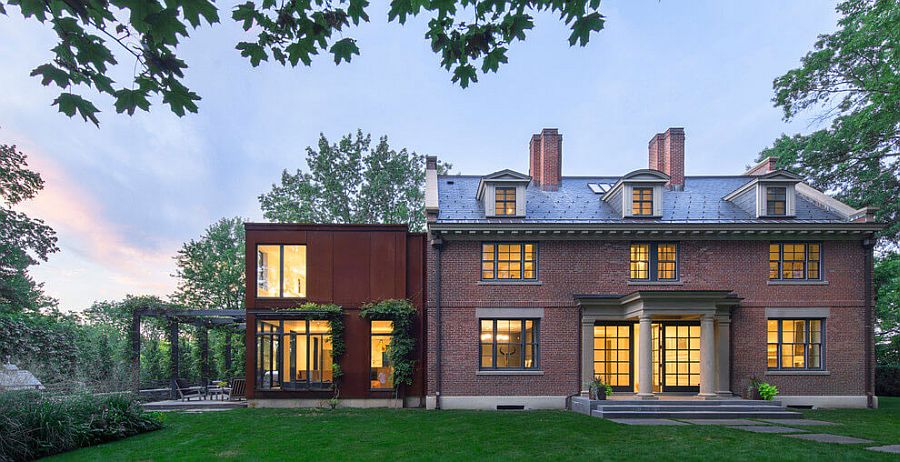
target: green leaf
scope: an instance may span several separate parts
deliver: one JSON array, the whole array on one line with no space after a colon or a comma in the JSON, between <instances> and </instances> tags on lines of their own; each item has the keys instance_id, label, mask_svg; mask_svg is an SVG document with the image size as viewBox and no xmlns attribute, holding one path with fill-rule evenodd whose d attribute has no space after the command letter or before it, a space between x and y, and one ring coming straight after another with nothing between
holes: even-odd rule
<instances>
[{"instance_id":1,"label":"green leaf","mask_svg":"<svg viewBox=\"0 0 900 462\"><path fill-rule=\"evenodd\" d=\"M32 70L30 76L42 76L41 85L47 86L52 82L56 83L56 85L62 88L66 88L70 84L69 74L65 71L56 67L51 64L43 64Z\"/></svg>"},{"instance_id":2,"label":"green leaf","mask_svg":"<svg viewBox=\"0 0 900 462\"><path fill-rule=\"evenodd\" d=\"M121 89L121 90L115 92L116 101L115 102L115 106L117 113L127 112L129 116L133 115L136 109L139 108L145 111L149 111L150 104L146 97L146 92L142 90Z\"/></svg>"},{"instance_id":3,"label":"green leaf","mask_svg":"<svg viewBox=\"0 0 900 462\"><path fill-rule=\"evenodd\" d=\"M452 81L454 82L458 82L462 88L467 88L470 82L477 82L477 72L473 65L467 64L456 66L453 74Z\"/></svg>"},{"instance_id":4,"label":"green leaf","mask_svg":"<svg viewBox=\"0 0 900 462\"><path fill-rule=\"evenodd\" d=\"M395 18L399 18L399 22L401 25L406 23L407 15L411 13L413 8L411 0L392 0L388 16L388 20L392 22Z\"/></svg>"},{"instance_id":5,"label":"green leaf","mask_svg":"<svg viewBox=\"0 0 900 462\"><path fill-rule=\"evenodd\" d=\"M21 10L22 15L26 18L33 16L40 22L44 22L46 19L46 9L47 7L45 2L41 0L19 0L18 4Z\"/></svg>"},{"instance_id":6,"label":"green leaf","mask_svg":"<svg viewBox=\"0 0 900 462\"><path fill-rule=\"evenodd\" d=\"M588 15L576 19L572 27L572 33L569 38L569 43L571 47L577 43L581 46L586 46L590 38L590 33L599 31L603 29L605 22L605 18L599 13L595 12Z\"/></svg>"},{"instance_id":7,"label":"green leaf","mask_svg":"<svg viewBox=\"0 0 900 462\"><path fill-rule=\"evenodd\" d=\"M200 27L200 18L203 17L209 25L220 22L216 6L208 0L182 0L182 9L184 18L195 28Z\"/></svg>"},{"instance_id":8,"label":"green leaf","mask_svg":"<svg viewBox=\"0 0 900 462\"><path fill-rule=\"evenodd\" d=\"M285 50L288 54L288 59L291 63L292 66L297 66L298 61L302 61L304 65L309 66L311 63L311 55L316 55L318 52L310 39L302 39L287 46Z\"/></svg>"},{"instance_id":9,"label":"green leaf","mask_svg":"<svg viewBox=\"0 0 900 462\"><path fill-rule=\"evenodd\" d=\"M188 35L186 27L178 18L178 10L174 8L168 8L159 12L148 15L145 20L150 26L148 33L157 43L162 43L168 45L177 45L179 40L177 35L186 36Z\"/></svg>"},{"instance_id":10,"label":"green leaf","mask_svg":"<svg viewBox=\"0 0 900 462\"><path fill-rule=\"evenodd\" d=\"M96 115L100 111L89 101L80 96L69 93L62 93L59 97L54 100L53 105L58 107L59 112L63 113L70 117L74 117L77 112L86 121L90 120L99 128L99 122Z\"/></svg>"},{"instance_id":11,"label":"green leaf","mask_svg":"<svg viewBox=\"0 0 900 462\"><path fill-rule=\"evenodd\" d=\"M369 21L369 17L365 11L365 9L370 3L366 0L350 0L349 5L347 9L347 14L352 20L355 25L359 24L361 20L367 22Z\"/></svg>"},{"instance_id":12,"label":"green leaf","mask_svg":"<svg viewBox=\"0 0 900 462\"><path fill-rule=\"evenodd\" d=\"M173 112L180 117L184 116L186 110L195 114L198 108L194 101L199 101L201 98L195 93L189 90L178 81L173 79L166 79L165 83L168 87L162 90L164 103L168 104Z\"/></svg>"},{"instance_id":13,"label":"green leaf","mask_svg":"<svg viewBox=\"0 0 900 462\"><path fill-rule=\"evenodd\" d=\"M257 67L261 61L268 61L268 56L264 48L257 43L247 42L241 42L235 48L241 51L241 56L249 57L252 66Z\"/></svg>"},{"instance_id":14,"label":"green leaf","mask_svg":"<svg viewBox=\"0 0 900 462\"><path fill-rule=\"evenodd\" d=\"M334 57L335 64L339 64L343 60L350 63L352 54L359 55L359 49L355 42L355 40L350 38L344 38L334 43L330 50Z\"/></svg>"},{"instance_id":15,"label":"green leaf","mask_svg":"<svg viewBox=\"0 0 900 462\"><path fill-rule=\"evenodd\" d=\"M256 14L255 3L249 1L235 7L232 13L232 18L236 21L243 21L242 28L247 32L253 25Z\"/></svg>"},{"instance_id":16,"label":"green leaf","mask_svg":"<svg viewBox=\"0 0 900 462\"><path fill-rule=\"evenodd\" d=\"M492 50L485 55L482 65L482 72L486 72L491 71L496 73L499 68L499 64L508 62L508 59L505 54L507 50L505 47L499 47Z\"/></svg>"}]
</instances>

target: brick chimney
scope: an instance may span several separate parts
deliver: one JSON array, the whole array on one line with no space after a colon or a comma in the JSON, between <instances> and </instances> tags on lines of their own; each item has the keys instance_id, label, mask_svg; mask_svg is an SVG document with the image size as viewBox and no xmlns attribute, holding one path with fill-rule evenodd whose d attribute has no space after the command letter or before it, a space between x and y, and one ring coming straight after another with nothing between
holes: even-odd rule
<instances>
[{"instance_id":1,"label":"brick chimney","mask_svg":"<svg viewBox=\"0 0 900 462\"><path fill-rule=\"evenodd\" d=\"M530 154L529 173L535 185L544 190L554 191L559 188L561 176L562 136L558 133L558 129L545 128L538 134L533 135L529 147Z\"/></svg>"},{"instance_id":2,"label":"brick chimney","mask_svg":"<svg viewBox=\"0 0 900 462\"><path fill-rule=\"evenodd\" d=\"M673 127L665 131L667 132L654 135L649 142L648 148L649 154L649 168L663 172L671 177L666 187L675 190L683 190L684 186L684 168L685 136L683 128L677 128Z\"/></svg>"},{"instance_id":3,"label":"brick chimney","mask_svg":"<svg viewBox=\"0 0 900 462\"><path fill-rule=\"evenodd\" d=\"M777 170L777 157L767 157L754 166L747 170L743 175L748 176L760 176Z\"/></svg>"}]
</instances>

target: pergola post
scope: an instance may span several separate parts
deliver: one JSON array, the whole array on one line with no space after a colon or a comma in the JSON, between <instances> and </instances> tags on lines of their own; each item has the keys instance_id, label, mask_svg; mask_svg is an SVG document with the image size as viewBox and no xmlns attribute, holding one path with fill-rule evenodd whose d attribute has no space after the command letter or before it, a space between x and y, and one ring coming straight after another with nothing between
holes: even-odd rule
<instances>
[{"instance_id":1,"label":"pergola post","mask_svg":"<svg viewBox=\"0 0 900 462\"><path fill-rule=\"evenodd\" d=\"M179 343L178 345L179 331L178 320L174 318L170 318L169 321L170 361L170 383L172 399L177 399L178 395L177 386L177 379L179 375Z\"/></svg>"},{"instance_id":2,"label":"pergola post","mask_svg":"<svg viewBox=\"0 0 900 462\"><path fill-rule=\"evenodd\" d=\"M198 341L200 361L201 385L205 387L209 384L210 376L209 351L209 347L208 330L206 325L201 321L197 321L198 335Z\"/></svg>"},{"instance_id":3,"label":"pergola post","mask_svg":"<svg viewBox=\"0 0 900 462\"><path fill-rule=\"evenodd\" d=\"M132 318L129 332L130 338L131 388L135 396L139 395L140 389L140 372L141 328L141 316L139 311L132 312Z\"/></svg>"},{"instance_id":4,"label":"pergola post","mask_svg":"<svg viewBox=\"0 0 900 462\"><path fill-rule=\"evenodd\" d=\"M230 379L232 374L232 344L231 331L227 330L225 334L224 367L226 374L230 377L226 377L226 379Z\"/></svg>"}]
</instances>

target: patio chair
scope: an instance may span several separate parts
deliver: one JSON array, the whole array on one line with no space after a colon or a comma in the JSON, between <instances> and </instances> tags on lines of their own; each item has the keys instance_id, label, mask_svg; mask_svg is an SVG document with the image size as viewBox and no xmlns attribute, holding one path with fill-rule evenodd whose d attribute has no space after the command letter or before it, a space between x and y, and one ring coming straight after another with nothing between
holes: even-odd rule
<instances>
[{"instance_id":1,"label":"patio chair","mask_svg":"<svg viewBox=\"0 0 900 462\"><path fill-rule=\"evenodd\" d=\"M194 386L190 386L182 379L175 379L175 387L179 398L183 401L189 401L192 397L196 397L202 400L205 396L205 392L203 387Z\"/></svg>"},{"instance_id":2,"label":"patio chair","mask_svg":"<svg viewBox=\"0 0 900 462\"><path fill-rule=\"evenodd\" d=\"M237 400L244 399L245 395L245 379L233 379L231 385L230 389L228 392L228 400Z\"/></svg>"}]
</instances>

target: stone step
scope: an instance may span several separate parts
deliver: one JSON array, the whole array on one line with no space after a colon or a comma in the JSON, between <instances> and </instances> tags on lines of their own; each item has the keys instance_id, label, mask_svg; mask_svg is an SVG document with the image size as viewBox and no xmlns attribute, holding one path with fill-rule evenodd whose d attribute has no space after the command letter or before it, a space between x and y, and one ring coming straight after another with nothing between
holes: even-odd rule
<instances>
[{"instance_id":1,"label":"stone step","mask_svg":"<svg viewBox=\"0 0 900 462\"><path fill-rule=\"evenodd\" d=\"M644 405L667 406L681 406L685 405L698 406L742 405L783 407L782 402L777 400L766 401L762 400L729 399L709 400L636 400L606 399L608 400L590 401L599 405Z\"/></svg>"},{"instance_id":2,"label":"stone step","mask_svg":"<svg viewBox=\"0 0 900 462\"><path fill-rule=\"evenodd\" d=\"M606 412L609 411L648 411L661 412L684 411L718 411L739 412L744 411L751 412L755 411L768 412L784 410L784 408L772 406L740 405L707 406L699 405L660 406L657 405L600 405L595 410Z\"/></svg>"},{"instance_id":3,"label":"stone step","mask_svg":"<svg viewBox=\"0 0 900 462\"><path fill-rule=\"evenodd\" d=\"M711 410L683 411L605 411L595 410L591 412L592 416L603 418L659 418L682 419L793 419L803 418L802 414L797 412L773 410L769 411L722 411L710 409Z\"/></svg>"}]
</instances>

